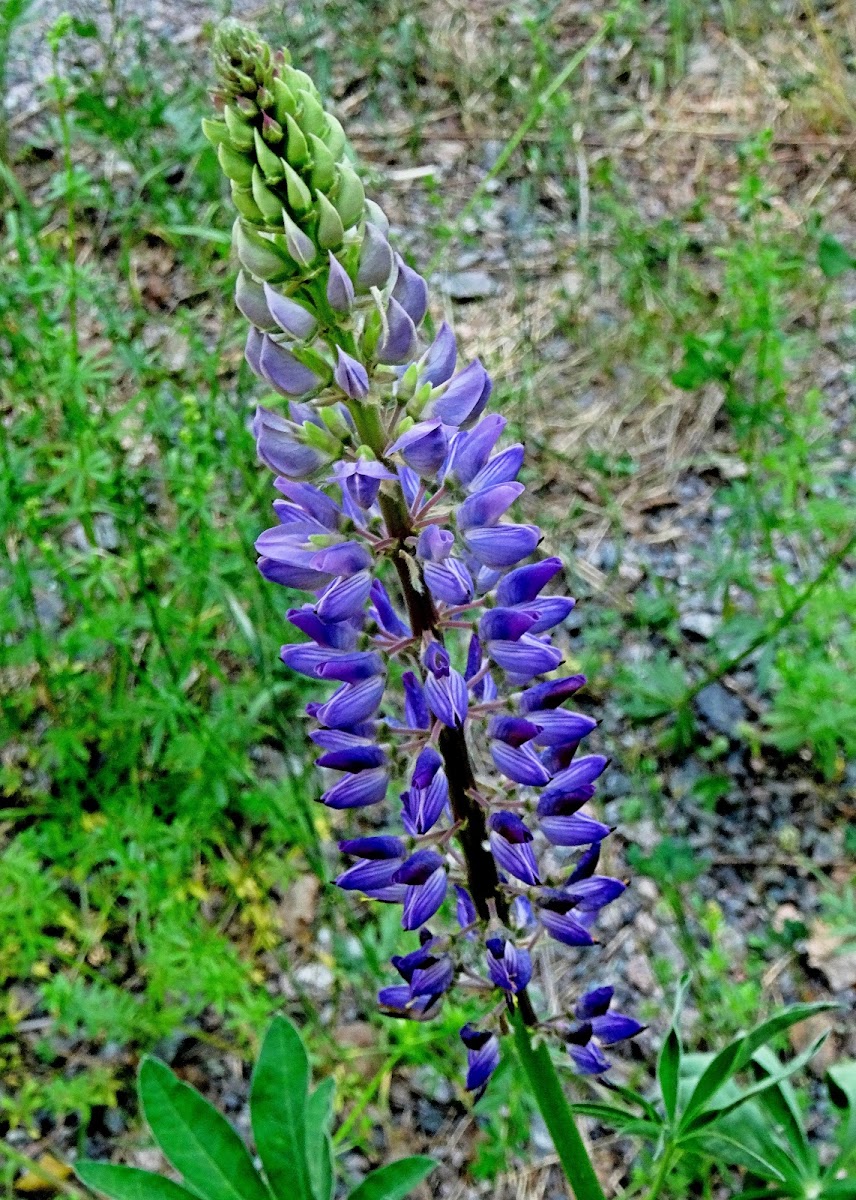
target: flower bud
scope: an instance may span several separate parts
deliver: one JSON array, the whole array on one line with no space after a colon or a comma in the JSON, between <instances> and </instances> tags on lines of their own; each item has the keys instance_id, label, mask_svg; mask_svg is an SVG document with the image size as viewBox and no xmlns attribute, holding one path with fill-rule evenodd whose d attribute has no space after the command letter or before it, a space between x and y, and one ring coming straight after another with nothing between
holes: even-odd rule
<instances>
[{"instance_id":1,"label":"flower bud","mask_svg":"<svg viewBox=\"0 0 856 1200\"><path fill-rule=\"evenodd\" d=\"M325 190L331 187L335 180L335 161L329 149L316 134L310 133L308 138L311 151L312 163L310 182L315 189Z\"/></svg>"},{"instance_id":2,"label":"flower bud","mask_svg":"<svg viewBox=\"0 0 856 1200\"><path fill-rule=\"evenodd\" d=\"M288 251L291 256L298 265L305 269L311 266L316 256L315 247L311 240L294 222L284 209L282 214Z\"/></svg>"},{"instance_id":3,"label":"flower bud","mask_svg":"<svg viewBox=\"0 0 856 1200\"><path fill-rule=\"evenodd\" d=\"M231 185L231 195L236 209L246 220L259 225L265 224L264 215L256 203L251 191L241 187L233 181Z\"/></svg>"},{"instance_id":4,"label":"flower bud","mask_svg":"<svg viewBox=\"0 0 856 1200\"><path fill-rule=\"evenodd\" d=\"M252 150L254 145L253 130L232 105L227 104L224 108L224 117L229 133L230 140L233 146L240 150Z\"/></svg>"},{"instance_id":5,"label":"flower bud","mask_svg":"<svg viewBox=\"0 0 856 1200\"><path fill-rule=\"evenodd\" d=\"M261 135L267 144L273 146L278 146L282 141L284 136L282 127L277 121L273 119L266 113L264 113Z\"/></svg>"},{"instance_id":6,"label":"flower bud","mask_svg":"<svg viewBox=\"0 0 856 1200\"><path fill-rule=\"evenodd\" d=\"M252 275L261 280L272 280L281 279L289 273L290 264L275 248L269 239L263 238L254 231L249 230L239 217L233 225L233 244L242 266Z\"/></svg>"},{"instance_id":7,"label":"flower bud","mask_svg":"<svg viewBox=\"0 0 856 1200\"><path fill-rule=\"evenodd\" d=\"M306 444L332 457L339 457L342 452L342 445L340 440L331 433L328 429L320 427L308 421L303 424L303 434Z\"/></svg>"},{"instance_id":8,"label":"flower bud","mask_svg":"<svg viewBox=\"0 0 856 1200\"><path fill-rule=\"evenodd\" d=\"M312 196L307 186L301 177L287 162L283 162L287 192L288 204L293 213L299 216L308 212L312 206Z\"/></svg>"},{"instance_id":9,"label":"flower bud","mask_svg":"<svg viewBox=\"0 0 856 1200\"><path fill-rule=\"evenodd\" d=\"M362 216L365 197L364 189L361 181L352 168L346 163L342 163L337 168L337 181L333 198L333 202L345 228L349 228L356 224Z\"/></svg>"},{"instance_id":10,"label":"flower bud","mask_svg":"<svg viewBox=\"0 0 856 1200\"><path fill-rule=\"evenodd\" d=\"M249 276L245 271L240 270L236 282L236 304L240 312L258 329L268 332L274 330L278 330L278 326L269 309L266 300L265 291L262 286Z\"/></svg>"},{"instance_id":11,"label":"flower bud","mask_svg":"<svg viewBox=\"0 0 856 1200\"><path fill-rule=\"evenodd\" d=\"M366 216L366 220L375 226L385 237L389 236L390 225L387 216L379 205L373 200L366 198L365 204Z\"/></svg>"},{"instance_id":12,"label":"flower bud","mask_svg":"<svg viewBox=\"0 0 856 1200\"><path fill-rule=\"evenodd\" d=\"M285 119L285 125L287 133L287 160L293 167L301 167L310 160L307 142L303 132L292 115L288 114Z\"/></svg>"},{"instance_id":13,"label":"flower bud","mask_svg":"<svg viewBox=\"0 0 856 1200\"><path fill-rule=\"evenodd\" d=\"M317 392L323 386L324 380L296 357L289 349L274 342L269 336L265 335L259 358L259 364L262 375L267 382L282 394L289 396L297 396L312 392Z\"/></svg>"},{"instance_id":14,"label":"flower bud","mask_svg":"<svg viewBox=\"0 0 856 1200\"><path fill-rule=\"evenodd\" d=\"M309 91L304 91L301 97L299 116L299 122L302 128L307 134L314 133L318 135L322 134L327 126L326 114L318 99Z\"/></svg>"},{"instance_id":15,"label":"flower bud","mask_svg":"<svg viewBox=\"0 0 856 1200\"><path fill-rule=\"evenodd\" d=\"M252 180L253 163L241 153L233 148L230 143L222 142L217 149L217 156L222 170L229 180L244 188L249 188Z\"/></svg>"},{"instance_id":16,"label":"flower bud","mask_svg":"<svg viewBox=\"0 0 856 1200\"><path fill-rule=\"evenodd\" d=\"M329 113L325 114L326 121L325 128L319 135L327 146L334 160L338 162L344 154L347 146L347 139L343 127L336 117Z\"/></svg>"},{"instance_id":17,"label":"flower bud","mask_svg":"<svg viewBox=\"0 0 856 1200\"><path fill-rule=\"evenodd\" d=\"M264 284L264 294L267 308L275 326L299 340L305 340L313 336L318 326L316 316L300 303L275 291L269 284Z\"/></svg>"},{"instance_id":18,"label":"flower bud","mask_svg":"<svg viewBox=\"0 0 856 1200\"><path fill-rule=\"evenodd\" d=\"M367 223L360 253L356 282L357 289L368 292L372 287L384 288L388 282L394 263L392 250L383 234L373 224Z\"/></svg>"},{"instance_id":19,"label":"flower bud","mask_svg":"<svg viewBox=\"0 0 856 1200\"><path fill-rule=\"evenodd\" d=\"M349 398L355 400L363 400L367 397L369 390L369 381L365 366L337 347L338 362L334 372L334 381Z\"/></svg>"},{"instance_id":20,"label":"flower bud","mask_svg":"<svg viewBox=\"0 0 856 1200\"><path fill-rule=\"evenodd\" d=\"M229 132L228 127L224 121L212 120L207 118L203 118L201 124L204 135L211 144L216 147L222 144L229 143Z\"/></svg>"},{"instance_id":21,"label":"flower bud","mask_svg":"<svg viewBox=\"0 0 856 1200\"><path fill-rule=\"evenodd\" d=\"M316 194L316 206L319 216L317 231L317 242L322 249L335 250L341 246L344 238L344 228L339 214L324 192L319 190Z\"/></svg>"},{"instance_id":22,"label":"flower bud","mask_svg":"<svg viewBox=\"0 0 856 1200\"><path fill-rule=\"evenodd\" d=\"M297 109L297 103L292 93L282 78L276 77L273 81L273 90L276 118L282 126L285 122L286 117L295 113Z\"/></svg>"},{"instance_id":23,"label":"flower bud","mask_svg":"<svg viewBox=\"0 0 856 1200\"><path fill-rule=\"evenodd\" d=\"M405 362L411 357L416 346L416 332L412 320L398 302L391 297L387 309L387 326L386 335L378 345L375 351L375 356L380 363L389 364L397 364Z\"/></svg>"},{"instance_id":24,"label":"flower bud","mask_svg":"<svg viewBox=\"0 0 856 1200\"><path fill-rule=\"evenodd\" d=\"M329 268L329 273L326 292L328 302L335 311L343 313L349 312L354 302L355 295L353 283L344 268L331 252L328 252Z\"/></svg>"},{"instance_id":25,"label":"flower bud","mask_svg":"<svg viewBox=\"0 0 856 1200\"><path fill-rule=\"evenodd\" d=\"M267 184L277 184L284 176L284 164L278 156L264 141L257 130L254 134L255 142L255 150L257 162Z\"/></svg>"},{"instance_id":26,"label":"flower bud","mask_svg":"<svg viewBox=\"0 0 856 1200\"><path fill-rule=\"evenodd\" d=\"M266 220L270 224L274 224L280 219L283 208L281 201L266 184L259 168L255 165L252 176L252 193L253 199Z\"/></svg>"}]
</instances>

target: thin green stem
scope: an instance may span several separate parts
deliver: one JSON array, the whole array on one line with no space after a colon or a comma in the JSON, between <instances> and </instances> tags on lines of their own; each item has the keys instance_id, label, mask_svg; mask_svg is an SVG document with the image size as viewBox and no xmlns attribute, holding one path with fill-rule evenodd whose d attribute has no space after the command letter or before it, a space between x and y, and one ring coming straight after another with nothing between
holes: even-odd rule
<instances>
[{"instance_id":1,"label":"thin green stem","mask_svg":"<svg viewBox=\"0 0 856 1200\"><path fill-rule=\"evenodd\" d=\"M646 1200L658 1200L671 1168L674 1155L674 1150L671 1145L667 1145L664 1149L652 1186L646 1196Z\"/></svg>"},{"instance_id":2,"label":"thin green stem","mask_svg":"<svg viewBox=\"0 0 856 1200\"><path fill-rule=\"evenodd\" d=\"M527 1025L519 1012L515 1012L513 1019L515 1046L533 1096L550 1133L563 1170L575 1200L605 1200L603 1192L565 1096L548 1048L543 1042L534 1046Z\"/></svg>"}]
</instances>

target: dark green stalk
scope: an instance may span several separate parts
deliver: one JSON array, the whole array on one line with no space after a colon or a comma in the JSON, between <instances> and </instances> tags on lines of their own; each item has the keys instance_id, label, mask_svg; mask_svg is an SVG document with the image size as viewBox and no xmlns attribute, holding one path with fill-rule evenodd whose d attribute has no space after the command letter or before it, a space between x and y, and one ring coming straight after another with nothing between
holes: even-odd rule
<instances>
[{"instance_id":1,"label":"dark green stalk","mask_svg":"<svg viewBox=\"0 0 856 1200\"><path fill-rule=\"evenodd\" d=\"M533 1097L549 1131L566 1178L575 1200L606 1200L603 1192L565 1096L548 1048L543 1042L534 1046L524 1018L516 1012L513 1018L515 1046Z\"/></svg>"}]
</instances>

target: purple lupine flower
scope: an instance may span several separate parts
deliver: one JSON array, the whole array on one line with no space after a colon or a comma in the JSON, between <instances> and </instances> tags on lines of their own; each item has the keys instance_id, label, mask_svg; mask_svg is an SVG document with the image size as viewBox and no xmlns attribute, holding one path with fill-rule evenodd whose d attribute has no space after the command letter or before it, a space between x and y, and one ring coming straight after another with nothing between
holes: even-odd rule
<instances>
[{"instance_id":1,"label":"purple lupine flower","mask_svg":"<svg viewBox=\"0 0 856 1200\"><path fill-rule=\"evenodd\" d=\"M523 444L501 445L506 419L486 411L493 384L478 358L459 368L455 334L445 322L426 343L427 284L389 243L389 223L342 158L325 181L324 165L291 135L277 149L287 164L287 183L267 187L261 234L239 216L235 238L242 264L235 297L250 325L245 354L251 369L287 399L281 409L259 408L252 423L259 458L277 475L276 524L258 537L259 569L266 579L309 594L287 611L287 621L308 640L282 647L281 659L316 688L306 708L326 787L318 795L334 822L354 822L356 835L339 844L349 863L336 880L343 890L402 907L402 927L419 935L419 948L391 960L400 981L382 989L378 1000L387 1012L422 1020L433 1014L461 970L475 983L530 1022L539 1020L526 990L538 965L541 934L576 953L595 945L598 912L621 895L626 883L599 872L600 849L610 830L589 807L608 760L579 750L596 725L591 715L566 706L586 681L580 674L556 675L564 659L562 628L575 603L560 591L561 559L536 559L542 531L514 511L523 500ZM634 1018L610 1011L612 989L596 987L542 1026L545 1033L560 1029L577 1070L596 1075L609 1067L602 1048L640 1031ZM460 1031L467 1055L467 1088L479 1095L500 1059L496 1018L486 1017ZM260 135L274 129L265 90L254 87L246 113ZM341 129L332 122L327 133L341 154ZM307 110L324 137L315 95ZM429 933L427 922L446 924L452 932ZM361 823L360 809L372 807L371 822ZM379 818L394 813L397 821L386 829ZM445 896L454 891L454 920ZM302 90L297 71L287 85Z\"/></svg>"}]
</instances>

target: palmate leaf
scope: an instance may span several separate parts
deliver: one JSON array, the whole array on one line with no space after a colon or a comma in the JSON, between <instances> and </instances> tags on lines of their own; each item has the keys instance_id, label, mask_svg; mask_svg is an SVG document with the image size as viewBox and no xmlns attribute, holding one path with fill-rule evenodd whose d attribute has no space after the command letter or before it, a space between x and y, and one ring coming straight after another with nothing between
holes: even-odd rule
<instances>
[{"instance_id":1,"label":"palmate leaf","mask_svg":"<svg viewBox=\"0 0 856 1200\"><path fill-rule=\"evenodd\" d=\"M251 1122L256 1146L271 1189L279 1200L313 1200L312 1182L307 1161L307 1111L310 1073L308 1057L296 1028L283 1016L276 1016L268 1029L252 1077L250 1096Z\"/></svg>"},{"instance_id":2,"label":"palmate leaf","mask_svg":"<svg viewBox=\"0 0 856 1200\"><path fill-rule=\"evenodd\" d=\"M425 1156L414 1156L399 1160L372 1172L350 1193L348 1200L402 1200L437 1166L434 1160Z\"/></svg>"},{"instance_id":3,"label":"palmate leaf","mask_svg":"<svg viewBox=\"0 0 856 1200\"><path fill-rule=\"evenodd\" d=\"M75 1172L86 1187L103 1194L113 1200L196 1200L194 1194L168 1178L138 1168L86 1160L74 1164Z\"/></svg>"},{"instance_id":4,"label":"palmate leaf","mask_svg":"<svg viewBox=\"0 0 856 1200\"><path fill-rule=\"evenodd\" d=\"M681 1041L678 1027L685 997L689 984L689 976L684 974L678 986L671 1025L661 1048L657 1065L657 1075L666 1114L670 1122L676 1119L682 1050Z\"/></svg>"},{"instance_id":5,"label":"palmate leaf","mask_svg":"<svg viewBox=\"0 0 856 1200\"><path fill-rule=\"evenodd\" d=\"M140 1067L139 1090L143 1112L155 1138L168 1160L192 1189L207 1200L270 1200L270 1194L255 1168L245 1145L228 1121L193 1088L179 1080L165 1064L148 1056Z\"/></svg>"}]
</instances>

